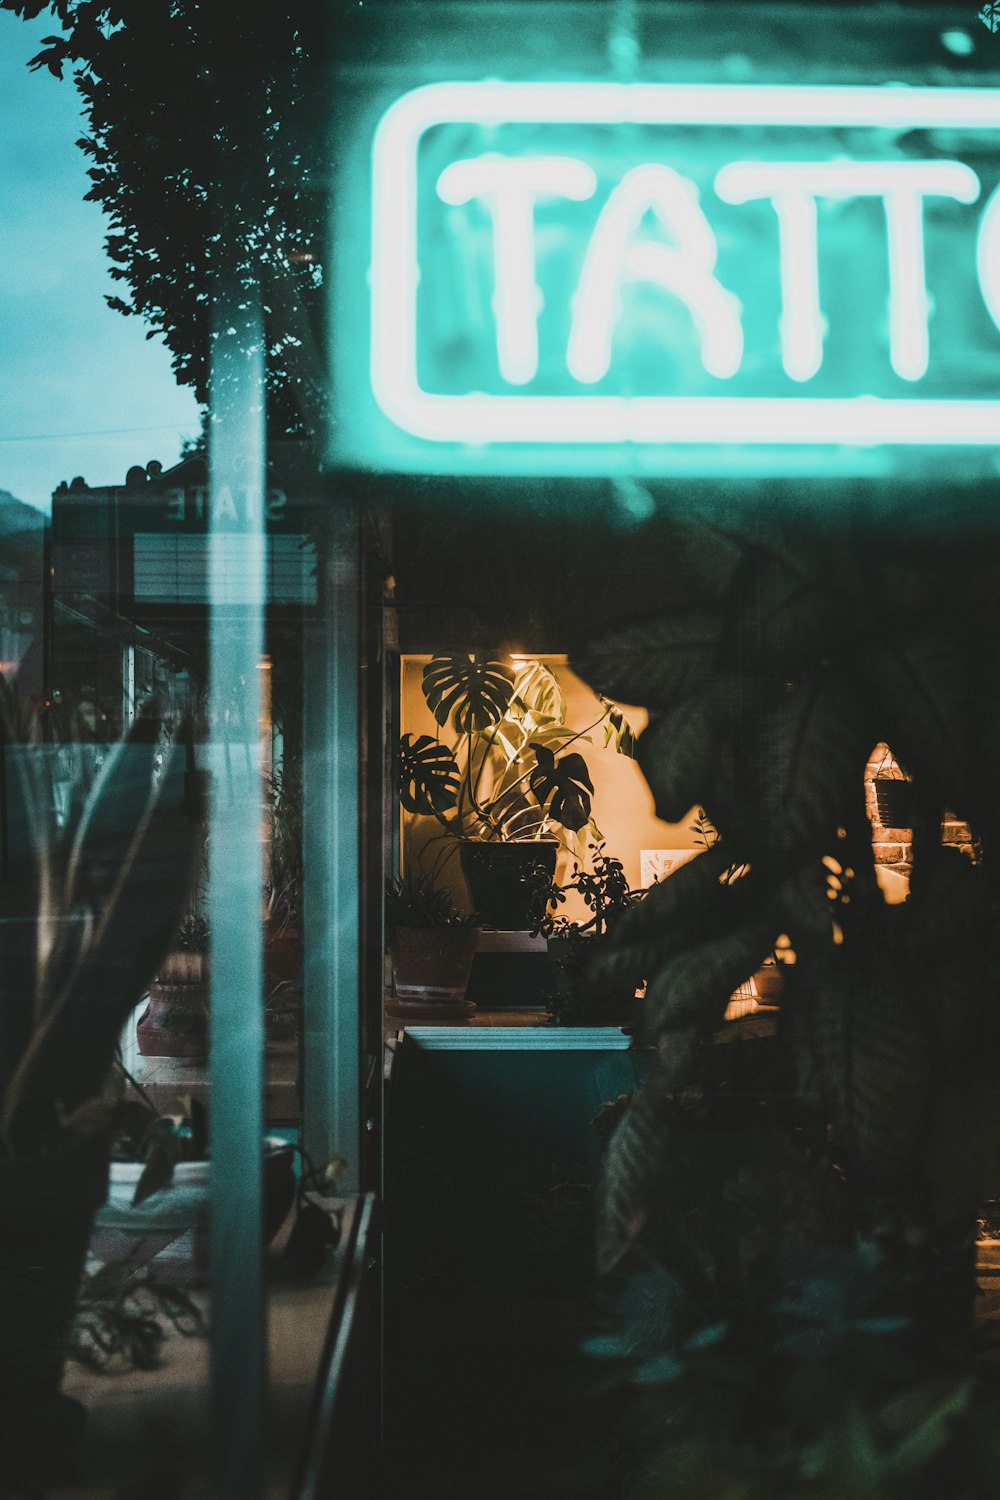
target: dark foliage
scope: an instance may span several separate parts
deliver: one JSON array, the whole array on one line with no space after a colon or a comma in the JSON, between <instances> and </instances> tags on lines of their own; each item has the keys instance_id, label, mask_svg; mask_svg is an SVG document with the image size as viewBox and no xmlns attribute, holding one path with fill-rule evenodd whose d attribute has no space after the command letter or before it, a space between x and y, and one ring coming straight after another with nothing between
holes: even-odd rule
<instances>
[{"instance_id":1,"label":"dark foliage","mask_svg":"<svg viewBox=\"0 0 1000 1500\"><path fill-rule=\"evenodd\" d=\"M59 27L32 62L57 76L72 75L87 114L88 132L79 143L89 160L90 198L102 205L108 220L107 249L122 293L107 299L122 314L140 316L168 345L177 379L207 401L211 277L220 272L262 288L265 309L270 418L273 431L296 435L313 429L322 407L323 385L314 318L322 279L321 203L314 177L318 162L311 109L323 95L313 77L322 57L323 8L300 0L279 6L258 0L240 6L238 17L226 5L95 0L0 0L3 7L30 20L49 10Z\"/></svg>"},{"instance_id":2,"label":"dark foliage","mask_svg":"<svg viewBox=\"0 0 1000 1500\"><path fill-rule=\"evenodd\" d=\"M647 974L646 1035L657 1061L611 1135L600 1192L599 1264L626 1289L601 1352L627 1356L635 1380L674 1393L658 1400L636 1495L743 1493L933 1493L959 1428L973 1451L981 1418L981 1388L968 1378L974 1267L969 1248L979 1205L1000 1174L1000 1052L996 773L1000 734L1000 556L995 529L958 515L949 534L920 514L891 528L874 512L737 511L722 504L673 524L674 549L660 551L661 599L689 599L692 575L702 588L697 604L619 625L579 651L573 665L594 688L650 709L637 754L662 816L675 821L697 806L721 837L624 915L598 965L607 977ZM758 1180L750 1195L759 1219L781 1196L760 1181L765 1162L745 1156L760 1123L751 1106L742 1132L724 1128L729 1103L712 1081L714 1045L729 996L779 942L791 954L776 1044L791 1118L829 1124L831 1157L812 1155L825 1178L823 1214L796 1203L757 1234L735 1221L729 1196L742 1171ZM864 793L865 764L880 742L906 767L913 793L913 869L908 902L887 907L879 891ZM976 861L940 841L946 814L970 822ZM828 1340L806 1376L800 1362L831 1319L840 1330L837 1354ZM661 1327L655 1339L629 1343L638 1300ZM756 1247L751 1280L730 1260ZM766 1133L768 1171L786 1148ZM976 1495L982 1467L956 1491Z\"/></svg>"}]
</instances>

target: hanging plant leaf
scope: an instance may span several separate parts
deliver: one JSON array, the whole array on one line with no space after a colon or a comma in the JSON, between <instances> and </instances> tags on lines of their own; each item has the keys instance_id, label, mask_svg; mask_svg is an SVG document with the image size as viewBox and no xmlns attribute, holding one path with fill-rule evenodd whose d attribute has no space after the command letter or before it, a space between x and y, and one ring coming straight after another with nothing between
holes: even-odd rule
<instances>
[{"instance_id":1,"label":"hanging plant leaf","mask_svg":"<svg viewBox=\"0 0 1000 1500\"><path fill-rule=\"evenodd\" d=\"M722 623L716 615L699 609L626 625L590 642L572 664L575 671L599 693L651 708L670 709L678 699L703 690L714 671Z\"/></svg>"},{"instance_id":2,"label":"hanging plant leaf","mask_svg":"<svg viewBox=\"0 0 1000 1500\"><path fill-rule=\"evenodd\" d=\"M404 809L412 813L439 816L456 806L459 787L459 768L451 750L425 734L418 737L403 735L399 747L399 800Z\"/></svg>"},{"instance_id":3,"label":"hanging plant leaf","mask_svg":"<svg viewBox=\"0 0 1000 1500\"><path fill-rule=\"evenodd\" d=\"M661 1110L674 1091L683 1087L690 1073L699 1038L694 1026L673 1031L669 1050L659 1051L651 1073L641 1088L637 1089L620 1118L608 1145L598 1195L597 1271L604 1276L614 1270L640 1238L658 1202L662 1204L665 1173L675 1145ZM694 1262L687 1260L683 1231L671 1237L671 1250L686 1258L678 1263L698 1282L703 1274Z\"/></svg>"},{"instance_id":4,"label":"hanging plant leaf","mask_svg":"<svg viewBox=\"0 0 1000 1500\"><path fill-rule=\"evenodd\" d=\"M762 919L704 942L691 945L665 961L649 979L643 1016L644 1029L651 1040L687 1025L706 1027L721 1025L729 996L755 972L771 949L777 934L773 921Z\"/></svg>"},{"instance_id":5,"label":"hanging plant leaf","mask_svg":"<svg viewBox=\"0 0 1000 1500\"><path fill-rule=\"evenodd\" d=\"M541 805L551 796L548 812L552 818L566 828L577 831L589 820L593 785L584 758L576 752L565 755L557 762L553 751L541 743L531 742L537 763L529 778L530 789Z\"/></svg>"},{"instance_id":6,"label":"hanging plant leaf","mask_svg":"<svg viewBox=\"0 0 1000 1500\"><path fill-rule=\"evenodd\" d=\"M753 886L727 884L725 876L730 857L720 843L686 862L650 890L646 897L627 910L616 925L614 942L602 948L591 964L595 979L612 985L627 975L638 973L652 979L660 969L694 943L707 943L722 937L736 922L753 915Z\"/></svg>"},{"instance_id":7,"label":"hanging plant leaf","mask_svg":"<svg viewBox=\"0 0 1000 1500\"><path fill-rule=\"evenodd\" d=\"M634 759L636 752L637 736L620 708L601 697L601 701L606 705L608 711L605 726L605 747L613 741L618 754Z\"/></svg>"},{"instance_id":8,"label":"hanging plant leaf","mask_svg":"<svg viewBox=\"0 0 1000 1500\"><path fill-rule=\"evenodd\" d=\"M761 847L785 869L793 867L810 855L824 853L857 788L857 766L864 763L872 742L872 724L841 674L831 669L820 669L803 675L769 700L764 699L743 732L744 756L763 770L756 779Z\"/></svg>"},{"instance_id":9,"label":"hanging plant leaf","mask_svg":"<svg viewBox=\"0 0 1000 1500\"><path fill-rule=\"evenodd\" d=\"M968 734L970 705L974 700L971 644L941 618L932 619L907 632L898 631L874 642L858 665L859 675L878 707L880 736L929 794L937 795L958 817L965 817L971 779Z\"/></svg>"},{"instance_id":10,"label":"hanging plant leaf","mask_svg":"<svg viewBox=\"0 0 1000 1500\"><path fill-rule=\"evenodd\" d=\"M508 660L490 658L482 653L452 653L434 658L422 671L422 690L438 724L445 727L451 719L458 733L465 734L480 732L499 722L506 712L514 690L515 674Z\"/></svg>"}]
</instances>

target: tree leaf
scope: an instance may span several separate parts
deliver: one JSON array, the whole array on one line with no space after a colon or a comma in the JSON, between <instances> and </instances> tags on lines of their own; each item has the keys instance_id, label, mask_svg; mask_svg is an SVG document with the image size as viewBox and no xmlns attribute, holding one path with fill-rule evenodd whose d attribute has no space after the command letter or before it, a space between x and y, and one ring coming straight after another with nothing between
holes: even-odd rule
<instances>
[{"instance_id":1,"label":"tree leaf","mask_svg":"<svg viewBox=\"0 0 1000 1500\"><path fill-rule=\"evenodd\" d=\"M661 1116L660 1100L689 1073L699 1037L694 1027L672 1034L669 1051L660 1051L653 1071L625 1108L608 1144L598 1191L598 1227L597 1260L599 1275L608 1274L619 1265L639 1239L661 1197L659 1190L672 1140Z\"/></svg>"},{"instance_id":2,"label":"tree leaf","mask_svg":"<svg viewBox=\"0 0 1000 1500\"><path fill-rule=\"evenodd\" d=\"M590 965L596 982L609 983L635 975L649 976L690 943L706 940L719 931L730 913L739 913L732 889L725 886L724 877L731 858L720 844L682 865L650 890L643 900L630 907L616 923L614 935Z\"/></svg>"},{"instance_id":3,"label":"tree leaf","mask_svg":"<svg viewBox=\"0 0 1000 1500\"><path fill-rule=\"evenodd\" d=\"M944 621L932 621L907 633L886 634L872 644L859 666L869 695L879 711L878 738L885 741L924 791L963 818L970 793L969 734L971 657L967 642Z\"/></svg>"},{"instance_id":4,"label":"tree leaf","mask_svg":"<svg viewBox=\"0 0 1000 1500\"><path fill-rule=\"evenodd\" d=\"M747 550L733 593L721 658L735 669L782 680L862 633L868 637L868 592L857 562L840 540L835 527L818 527L805 518L797 518L795 527L785 528Z\"/></svg>"},{"instance_id":5,"label":"tree leaf","mask_svg":"<svg viewBox=\"0 0 1000 1500\"><path fill-rule=\"evenodd\" d=\"M667 822L681 822L693 806L700 805L712 809L715 822L729 800L716 772L724 751L731 757L727 732L760 691L756 683L734 675L717 673L705 689L676 702L670 710L652 714L648 726L638 738L636 759L653 793L657 815Z\"/></svg>"},{"instance_id":6,"label":"tree leaf","mask_svg":"<svg viewBox=\"0 0 1000 1500\"><path fill-rule=\"evenodd\" d=\"M795 999L808 1012L803 1018L845 1162L858 1183L896 1191L912 1180L926 1124L932 1075L933 1030L914 978L904 979L907 970L895 932L903 909L886 908L882 942L868 941L856 948L847 942L832 955L824 970L811 972L808 984L797 989Z\"/></svg>"},{"instance_id":7,"label":"tree leaf","mask_svg":"<svg viewBox=\"0 0 1000 1500\"><path fill-rule=\"evenodd\" d=\"M755 728L754 762L760 802L758 821L761 847L780 868L789 869L811 854L826 854L848 807L861 806L863 768L872 744L872 732L855 698L837 672L820 669L781 689L769 706L762 705Z\"/></svg>"}]
</instances>

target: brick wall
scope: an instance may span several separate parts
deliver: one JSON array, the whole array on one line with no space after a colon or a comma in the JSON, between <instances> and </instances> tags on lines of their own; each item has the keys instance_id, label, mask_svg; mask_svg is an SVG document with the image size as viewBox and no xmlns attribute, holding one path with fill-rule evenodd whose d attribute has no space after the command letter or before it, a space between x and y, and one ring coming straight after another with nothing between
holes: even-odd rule
<instances>
[{"instance_id":1,"label":"brick wall","mask_svg":"<svg viewBox=\"0 0 1000 1500\"><path fill-rule=\"evenodd\" d=\"M891 868L908 878L912 863L912 833L910 829L883 827L879 821L876 801L874 781L876 773L880 768L889 769L895 765L888 747L883 743L874 748L865 771L866 808L873 829L873 847L876 864ZM972 837L969 825L954 818L949 813L942 825L942 843L956 845L973 858Z\"/></svg>"}]
</instances>

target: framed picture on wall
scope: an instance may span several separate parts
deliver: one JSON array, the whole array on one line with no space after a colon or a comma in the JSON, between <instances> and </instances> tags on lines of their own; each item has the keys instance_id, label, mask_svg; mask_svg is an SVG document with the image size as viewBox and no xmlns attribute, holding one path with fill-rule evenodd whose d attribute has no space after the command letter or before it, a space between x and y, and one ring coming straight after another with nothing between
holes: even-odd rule
<instances>
[{"instance_id":1,"label":"framed picture on wall","mask_svg":"<svg viewBox=\"0 0 1000 1500\"><path fill-rule=\"evenodd\" d=\"M702 852L699 848L684 849L640 849L640 884L644 889L655 881L664 879L682 864L687 862Z\"/></svg>"}]
</instances>

